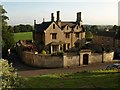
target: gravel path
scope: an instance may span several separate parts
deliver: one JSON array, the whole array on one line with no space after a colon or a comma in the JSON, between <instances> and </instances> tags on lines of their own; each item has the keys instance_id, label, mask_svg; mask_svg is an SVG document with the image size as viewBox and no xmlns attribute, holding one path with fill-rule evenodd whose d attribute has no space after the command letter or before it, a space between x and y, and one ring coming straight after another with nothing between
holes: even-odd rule
<instances>
[{"instance_id":1,"label":"gravel path","mask_svg":"<svg viewBox=\"0 0 120 90\"><path fill-rule=\"evenodd\" d=\"M106 63L108 62L103 63L99 63L86 65L83 66L82 64L82 66L74 67L58 68L52 69L43 69L36 67L32 67L27 65L22 62L21 61L17 55L13 54L12 54L8 57L10 58L10 62L12 62L14 67L17 68L18 72L19 75L23 77L25 77L37 75L49 74L58 73L68 73L75 72L79 72L87 70L92 70L105 69L107 65L113 64L111 63Z\"/></svg>"}]
</instances>

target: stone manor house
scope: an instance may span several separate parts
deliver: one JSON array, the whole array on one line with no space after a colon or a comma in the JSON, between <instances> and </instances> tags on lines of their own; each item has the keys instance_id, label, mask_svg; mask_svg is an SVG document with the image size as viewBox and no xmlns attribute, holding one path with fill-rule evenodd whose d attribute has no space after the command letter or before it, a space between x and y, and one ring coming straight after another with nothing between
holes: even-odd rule
<instances>
[{"instance_id":1,"label":"stone manor house","mask_svg":"<svg viewBox=\"0 0 120 90\"><path fill-rule=\"evenodd\" d=\"M34 20L34 26L33 37L34 41L40 45L40 50L47 50L51 53L58 51L62 51L77 50L79 49L79 47L83 46L85 42L85 31L82 23L81 16L81 12L78 12L77 15L76 21L71 21L73 22L69 21L70 22L66 21L61 21L60 18L60 11L57 11L57 20L54 20L54 13L51 13L51 21L47 22L45 22L44 18L43 21L41 24L36 24L36 20Z\"/></svg>"}]
</instances>

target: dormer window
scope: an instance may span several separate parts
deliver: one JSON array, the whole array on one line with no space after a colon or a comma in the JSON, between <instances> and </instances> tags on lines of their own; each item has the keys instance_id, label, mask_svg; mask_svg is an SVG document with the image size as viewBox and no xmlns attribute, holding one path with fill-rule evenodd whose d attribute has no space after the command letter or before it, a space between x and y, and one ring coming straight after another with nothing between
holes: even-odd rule
<instances>
[{"instance_id":1,"label":"dormer window","mask_svg":"<svg viewBox=\"0 0 120 90\"><path fill-rule=\"evenodd\" d=\"M53 29L55 29L55 24L53 24Z\"/></svg>"}]
</instances>

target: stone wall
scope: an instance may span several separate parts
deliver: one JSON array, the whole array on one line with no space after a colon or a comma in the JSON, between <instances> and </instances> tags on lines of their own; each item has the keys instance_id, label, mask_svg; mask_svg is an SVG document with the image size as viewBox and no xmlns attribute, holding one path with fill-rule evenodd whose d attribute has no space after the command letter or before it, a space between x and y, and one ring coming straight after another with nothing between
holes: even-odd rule
<instances>
[{"instance_id":1,"label":"stone wall","mask_svg":"<svg viewBox=\"0 0 120 90\"><path fill-rule=\"evenodd\" d=\"M102 54L94 53L92 53L90 57L90 63L98 63L102 62Z\"/></svg>"},{"instance_id":2,"label":"stone wall","mask_svg":"<svg viewBox=\"0 0 120 90\"><path fill-rule=\"evenodd\" d=\"M46 55L34 54L31 52L23 52L23 61L28 64L34 66L36 66L44 68L54 68L52 67L56 68L59 67L63 67L63 57L58 56L60 57L56 56Z\"/></svg>"},{"instance_id":3,"label":"stone wall","mask_svg":"<svg viewBox=\"0 0 120 90\"><path fill-rule=\"evenodd\" d=\"M114 53L115 52L112 52L108 53L104 53L104 61L107 62L112 62L113 61Z\"/></svg>"},{"instance_id":4,"label":"stone wall","mask_svg":"<svg viewBox=\"0 0 120 90\"><path fill-rule=\"evenodd\" d=\"M72 53L68 53L70 54L64 54L63 59L64 63L64 67L73 66L79 66L80 64L80 60L79 55Z\"/></svg>"},{"instance_id":5,"label":"stone wall","mask_svg":"<svg viewBox=\"0 0 120 90\"><path fill-rule=\"evenodd\" d=\"M96 62L101 63L102 61L102 54L98 53L92 53L90 57L90 62L88 63L98 63ZM103 61L106 62L112 62L113 60L113 58L114 52L106 53L104 51L103 57Z\"/></svg>"},{"instance_id":6,"label":"stone wall","mask_svg":"<svg viewBox=\"0 0 120 90\"><path fill-rule=\"evenodd\" d=\"M95 63L101 63L102 61L102 54L88 52L86 51L87 52L83 51L79 53L81 54L73 53L69 53L65 54L62 56L55 56L47 55L35 54L32 52L28 52L24 51L23 53L22 51L22 58L25 63L29 65L36 66L43 68L59 68L57 67L61 68L63 67L78 66L83 65L83 55L88 54L88 64ZM112 62L113 60L113 52L109 53L104 53L103 55L104 59L103 57L104 62Z\"/></svg>"}]
</instances>

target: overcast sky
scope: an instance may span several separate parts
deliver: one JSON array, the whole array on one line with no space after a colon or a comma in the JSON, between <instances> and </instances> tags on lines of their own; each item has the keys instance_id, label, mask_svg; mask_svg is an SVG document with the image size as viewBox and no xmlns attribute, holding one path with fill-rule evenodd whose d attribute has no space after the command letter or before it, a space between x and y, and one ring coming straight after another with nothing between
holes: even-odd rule
<instances>
[{"instance_id":1,"label":"overcast sky","mask_svg":"<svg viewBox=\"0 0 120 90\"><path fill-rule=\"evenodd\" d=\"M7 16L9 17L9 21L7 22L11 25L22 24L29 24L33 25L33 20L36 19L37 21L37 23L41 23L43 18L45 18L45 21L50 21L51 19L51 13L54 13L55 19L56 21L56 11L60 10L60 19L63 21L76 21L76 13L78 12L82 12L82 19L84 24L91 24L108 25L118 25L118 1L116 0L107 0L106 2L101 0L101 2L97 2L93 0L80 0L80 2L77 2L77 0L71 0L64 2L61 0L61 2L54 2L54 0L50 1L52 2L47 2L49 0L46 0L46 2L40 2L36 2L36 0L33 1L35 2L29 0L29 3L28 0L23 0L28 2L25 2L17 2L9 2L6 0L3 1L2 4L6 10L7 12ZM15 1L13 0L9 0L9 1Z\"/></svg>"}]
</instances>

